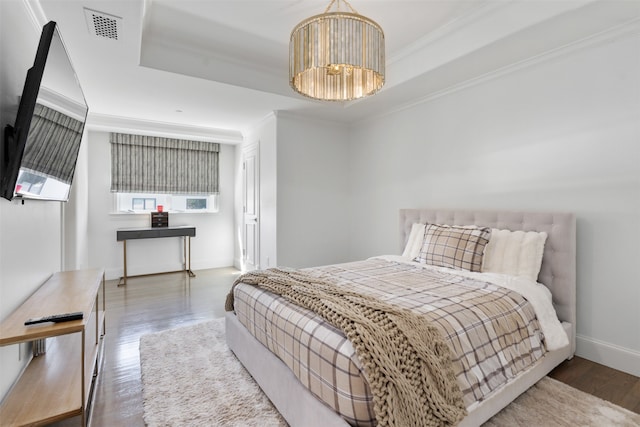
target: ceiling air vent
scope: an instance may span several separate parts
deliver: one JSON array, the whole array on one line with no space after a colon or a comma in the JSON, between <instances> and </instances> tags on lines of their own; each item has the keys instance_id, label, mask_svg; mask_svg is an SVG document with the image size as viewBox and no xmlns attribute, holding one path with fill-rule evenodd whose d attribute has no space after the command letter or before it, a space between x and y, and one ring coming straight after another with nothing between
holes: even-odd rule
<instances>
[{"instance_id":1,"label":"ceiling air vent","mask_svg":"<svg viewBox=\"0 0 640 427\"><path fill-rule=\"evenodd\" d=\"M90 34L101 37L117 40L119 39L119 34L122 24L122 18L105 13L85 8L84 10L87 23Z\"/></svg>"}]
</instances>

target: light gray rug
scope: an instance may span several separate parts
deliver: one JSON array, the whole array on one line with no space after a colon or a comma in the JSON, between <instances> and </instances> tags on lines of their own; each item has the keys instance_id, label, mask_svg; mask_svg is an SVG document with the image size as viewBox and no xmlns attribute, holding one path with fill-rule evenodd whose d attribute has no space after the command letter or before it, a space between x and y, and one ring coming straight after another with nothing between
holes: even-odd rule
<instances>
[{"instance_id":1,"label":"light gray rug","mask_svg":"<svg viewBox=\"0 0 640 427\"><path fill-rule=\"evenodd\" d=\"M144 420L149 427L184 426L287 426L285 422L226 345L224 334L224 318L143 336L140 341L140 348L144 409ZM486 427L507 427L590 426L594 427L613 426L633 427L640 426L640 415L636 414L547 377L531 388L485 424Z\"/></svg>"},{"instance_id":2,"label":"light gray rug","mask_svg":"<svg viewBox=\"0 0 640 427\"><path fill-rule=\"evenodd\" d=\"M226 345L224 330L224 318L143 336L140 340L140 355L142 376L144 420L148 427L224 426L243 427L264 427L287 426L284 420Z\"/></svg>"}]
</instances>

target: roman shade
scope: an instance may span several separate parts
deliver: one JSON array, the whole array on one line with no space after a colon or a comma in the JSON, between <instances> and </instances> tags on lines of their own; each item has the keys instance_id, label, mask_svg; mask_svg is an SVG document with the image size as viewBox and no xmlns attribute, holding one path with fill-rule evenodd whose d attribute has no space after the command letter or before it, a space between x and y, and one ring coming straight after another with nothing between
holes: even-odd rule
<instances>
[{"instance_id":1,"label":"roman shade","mask_svg":"<svg viewBox=\"0 0 640 427\"><path fill-rule=\"evenodd\" d=\"M219 144L215 143L138 135L111 133L111 192L167 193L172 194L219 194Z\"/></svg>"},{"instance_id":2,"label":"roman shade","mask_svg":"<svg viewBox=\"0 0 640 427\"><path fill-rule=\"evenodd\" d=\"M22 160L22 167L30 171L45 175L67 184L71 184L75 168L76 160L82 137L83 123L64 114L40 104L36 104Z\"/></svg>"}]
</instances>

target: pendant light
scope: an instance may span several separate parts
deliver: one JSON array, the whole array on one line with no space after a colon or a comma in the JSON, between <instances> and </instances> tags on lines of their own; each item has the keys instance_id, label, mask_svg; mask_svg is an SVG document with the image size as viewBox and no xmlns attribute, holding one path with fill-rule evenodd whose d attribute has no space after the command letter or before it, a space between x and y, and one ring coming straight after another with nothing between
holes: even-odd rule
<instances>
[{"instance_id":1,"label":"pendant light","mask_svg":"<svg viewBox=\"0 0 640 427\"><path fill-rule=\"evenodd\" d=\"M385 79L385 43L383 30L376 22L357 13L346 0L332 0L324 13L313 16L300 22L292 31L290 41L290 69L289 73L290 85L296 92L311 98L328 101L345 101L357 99L374 94L383 86ZM349 8L349 12L339 10L342 2ZM330 11L333 5L337 7L337 11Z\"/></svg>"}]
</instances>

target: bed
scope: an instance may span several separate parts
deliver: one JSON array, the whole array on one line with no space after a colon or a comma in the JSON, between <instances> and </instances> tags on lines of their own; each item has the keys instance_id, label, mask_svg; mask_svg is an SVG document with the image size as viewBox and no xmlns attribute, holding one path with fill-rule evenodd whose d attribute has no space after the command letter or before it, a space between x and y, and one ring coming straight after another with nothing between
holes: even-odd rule
<instances>
[{"instance_id":1,"label":"bed","mask_svg":"<svg viewBox=\"0 0 640 427\"><path fill-rule=\"evenodd\" d=\"M489 227L493 229L544 232L546 236L537 280L548 288L553 298L553 307L562 328L566 333L567 343L537 358L533 364L523 369L498 388L491 390L478 401L467 406L468 414L461 422L460 426L473 426L482 424L563 361L572 357L575 351L576 287L575 270L575 218L572 214L560 213L415 209L402 209L400 213L400 236L401 250L405 252L415 224L445 224L449 225ZM347 421L320 399L306 388L299 379L300 373L296 373L254 336L240 321L233 311L226 314L226 333L228 345L291 426L348 426ZM336 373L326 372L327 383ZM402 269L402 263L396 262L395 266Z\"/></svg>"}]
</instances>

